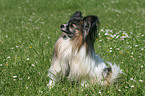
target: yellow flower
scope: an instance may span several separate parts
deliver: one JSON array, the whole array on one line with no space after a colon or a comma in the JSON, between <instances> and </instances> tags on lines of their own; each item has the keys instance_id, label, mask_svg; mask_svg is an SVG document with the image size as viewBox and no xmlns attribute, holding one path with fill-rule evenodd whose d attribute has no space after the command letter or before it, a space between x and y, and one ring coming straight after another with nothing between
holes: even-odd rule
<instances>
[{"instance_id":1,"label":"yellow flower","mask_svg":"<svg viewBox=\"0 0 145 96\"><path fill-rule=\"evenodd\" d=\"M20 58L19 56L18 58Z\"/></svg>"},{"instance_id":2,"label":"yellow flower","mask_svg":"<svg viewBox=\"0 0 145 96\"><path fill-rule=\"evenodd\" d=\"M124 54L120 51L119 52L120 54Z\"/></svg>"},{"instance_id":3,"label":"yellow flower","mask_svg":"<svg viewBox=\"0 0 145 96\"><path fill-rule=\"evenodd\" d=\"M109 52L109 49L107 49L107 52Z\"/></svg>"},{"instance_id":4,"label":"yellow flower","mask_svg":"<svg viewBox=\"0 0 145 96\"><path fill-rule=\"evenodd\" d=\"M29 48L31 49L33 47L30 46Z\"/></svg>"},{"instance_id":5,"label":"yellow flower","mask_svg":"<svg viewBox=\"0 0 145 96\"><path fill-rule=\"evenodd\" d=\"M8 66L8 63L7 64Z\"/></svg>"},{"instance_id":6,"label":"yellow flower","mask_svg":"<svg viewBox=\"0 0 145 96\"><path fill-rule=\"evenodd\" d=\"M129 53L129 51L126 52Z\"/></svg>"},{"instance_id":7,"label":"yellow flower","mask_svg":"<svg viewBox=\"0 0 145 96\"><path fill-rule=\"evenodd\" d=\"M109 93L109 91L106 92Z\"/></svg>"}]
</instances>

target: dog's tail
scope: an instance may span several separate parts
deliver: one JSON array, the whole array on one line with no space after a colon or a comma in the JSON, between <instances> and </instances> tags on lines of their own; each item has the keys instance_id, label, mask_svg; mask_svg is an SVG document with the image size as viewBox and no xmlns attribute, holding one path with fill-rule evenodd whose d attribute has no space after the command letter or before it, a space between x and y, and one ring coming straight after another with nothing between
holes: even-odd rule
<instances>
[{"instance_id":1,"label":"dog's tail","mask_svg":"<svg viewBox=\"0 0 145 96\"><path fill-rule=\"evenodd\" d=\"M112 73L110 79L109 78L109 83L116 82L117 82L119 78L123 73L119 66L114 63L115 64L113 64L109 62L106 62L110 65Z\"/></svg>"}]
</instances>

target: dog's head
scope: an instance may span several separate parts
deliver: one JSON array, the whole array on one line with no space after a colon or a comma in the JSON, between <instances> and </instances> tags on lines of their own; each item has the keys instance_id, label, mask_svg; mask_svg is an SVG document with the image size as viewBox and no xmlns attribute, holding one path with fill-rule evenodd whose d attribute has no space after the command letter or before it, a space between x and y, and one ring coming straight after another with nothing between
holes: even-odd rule
<instances>
[{"instance_id":1,"label":"dog's head","mask_svg":"<svg viewBox=\"0 0 145 96\"><path fill-rule=\"evenodd\" d=\"M83 31L82 27L83 25L81 12L78 11L74 13L72 17L68 20L67 24L62 24L61 27L61 31L65 33L69 38L73 38L78 32L81 33L82 33L82 29Z\"/></svg>"},{"instance_id":2,"label":"dog's head","mask_svg":"<svg viewBox=\"0 0 145 96\"><path fill-rule=\"evenodd\" d=\"M79 45L85 44L91 47L93 47L94 41L96 40L98 32L99 26L100 25L98 17L93 15L90 15L83 18L81 14L82 13L78 11L74 13L72 17L68 20L67 24L62 24L61 27L61 31L67 35L68 37L69 38L73 40L75 40L76 44L77 44L78 41L79 43ZM77 41L76 39L77 37Z\"/></svg>"}]
</instances>

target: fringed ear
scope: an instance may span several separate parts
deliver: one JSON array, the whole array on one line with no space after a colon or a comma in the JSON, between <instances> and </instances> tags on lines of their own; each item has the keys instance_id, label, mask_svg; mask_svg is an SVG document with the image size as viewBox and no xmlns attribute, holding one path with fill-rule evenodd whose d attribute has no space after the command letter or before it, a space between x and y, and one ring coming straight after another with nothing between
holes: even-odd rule
<instances>
[{"instance_id":1,"label":"fringed ear","mask_svg":"<svg viewBox=\"0 0 145 96\"><path fill-rule=\"evenodd\" d=\"M80 22L81 19L82 21L83 16L82 18L82 13L80 11L76 11L67 22L68 23L71 21L75 21L73 20Z\"/></svg>"},{"instance_id":2,"label":"fringed ear","mask_svg":"<svg viewBox=\"0 0 145 96\"><path fill-rule=\"evenodd\" d=\"M80 11L76 11L72 16L73 17L81 17L82 19L82 13Z\"/></svg>"},{"instance_id":3,"label":"fringed ear","mask_svg":"<svg viewBox=\"0 0 145 96\"><path fill-rule=\"evenodd\" d=\"M99 28L100 24L98 17L93 15L89 15L91 16L84 17L83 20L84 24L83 22L83 31L84 39L86 42L86 40L93 44L98 35Z\"/></svg>"}]
</instances>

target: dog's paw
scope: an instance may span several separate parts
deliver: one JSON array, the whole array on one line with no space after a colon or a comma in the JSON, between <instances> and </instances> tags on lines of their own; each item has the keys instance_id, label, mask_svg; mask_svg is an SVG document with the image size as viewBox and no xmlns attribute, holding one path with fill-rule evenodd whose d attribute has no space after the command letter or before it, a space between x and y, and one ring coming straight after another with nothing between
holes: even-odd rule
<instances>
[{"instance_id":1,"label":"dog's paw","mask_svg":"<svg viewBox=\"0 0 145 96\"><path fill-rule=\"evenodd\" d=\"M47 83L47 85L50 91L54 86L55 84L55 82L51 80L50 80L48 85Z\"/></svg>"}]
</instances>

